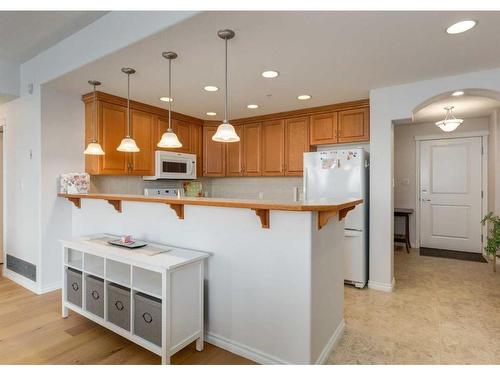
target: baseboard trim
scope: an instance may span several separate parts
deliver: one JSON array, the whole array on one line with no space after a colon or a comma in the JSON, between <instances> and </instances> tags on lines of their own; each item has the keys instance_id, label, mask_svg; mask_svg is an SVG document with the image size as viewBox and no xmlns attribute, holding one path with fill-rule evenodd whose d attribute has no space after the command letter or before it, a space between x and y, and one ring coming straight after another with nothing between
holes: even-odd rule
<instances>
[{"instance_id":1,"label":"baseboard trim","mask_svg":"<svg viewBox=\"0 0 500 375\"><path fill-rule=\"evenodd\" d=\"M395 278L393 278L391 283L383 283L375 281L369 280L368 283L368 288L381 291L388 292L393 292L395 288L395 282L396 284Z\"/></svg>"},{"instance_id":2,"label":"baseboard trim","mask_svg":"<svg viewBox=\"0 0 500 375\"><path fill-rule=\"evenodd\" d=\"M61 282L59 281L51 284L49 284L45 286L40 289L38 294L43 294L51 292L62 288Z\"/></svg>"},{"instance_id":3,"label":"baseboard trim","mask_svg":"<svg viewBox=\"0 0 500 375\"><path fill-rule=\"evenodd\" d=\"M209 343L235 354L251 360L264 365L278 364L279 365L292 364L252 348L246 346L236 342L208 332L206 332L205 335L204 340Z\"/></svg>"},{"instance_id":4,"label":"baseboard trim","mask_svg":"<svg viewBox=\"0 0 500 375\"><path fill-rule=\"evenodd\" d=\"M7 278L15 283L20 285L25 288L36 294L41 294L39 290L38 283L35 282L25 277L10 270L4 265L3 268L3 276Z\"/></svg>"},{"instance_id":5,"label":"baseboard trim","mask_svg":"<svg viewBox=\"0 0 500 375\"><path fill-rule=\"evenodd\" d=\"M325 364L331 354L337 345L339 341L342 337L345 329L345 321L343 318L341 322L338 326L329 340L327 344L320 355L316 361L316 364L320 365Z\"/></svg>"}]
</instances>

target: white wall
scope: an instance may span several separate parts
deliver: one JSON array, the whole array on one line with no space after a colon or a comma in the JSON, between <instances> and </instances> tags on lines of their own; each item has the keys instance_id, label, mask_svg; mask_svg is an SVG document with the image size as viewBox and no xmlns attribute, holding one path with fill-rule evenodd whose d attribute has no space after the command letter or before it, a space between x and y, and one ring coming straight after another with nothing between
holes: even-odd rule
<instances>
[{"instance_id":1,"label":"white wall","mask_svg":"<svg viewBox=\"0 0 500 375\"><path fill-rule=\"evenodd\" d=\"M393 290L393 156L393 120L411 118L412 111L423 102L440 94L466 89L482 89L500 92L500 69L484 71L445 77L402 85L370 90L370 97L371 140L370 149L371 164L370 183L370 276L369 287L389 291Z\"/></svg>"},{"instance_id":2,"label":"white wall","mask_svg":"<svg viewBox=\"0 0 500 375\"><path fill-rule=\"evenodd\" d=\"M44 291L58 286L60 281L61 253L59 239L70 237L72 228L71 217L71 207L64 201L56 197L58 176L63 173L84 171L84 107L79 95L42 88L42 136L41 205L41 239L40 288Z\"/></svg>"},{"instance_id":3,"label":"white wall","mask_svg":"<svg viewBox=\"0 0 500 375\"><path fill-rule=\"evenodd\" d=\"M422 136L431 135L439 136L445 134L433 123L413 123L409 124L395 125L394 130L394 206L398 208L407 208L416 209L416 147L415 136ZM490 117L483 117L479 118L467 118L456 132L470 132L482 130L489 130L490 122ZM415 247L416 231L416 214L410 215L410 241L413 247ZM404 229L404 222L403 218L395 218L395 233L403 233Z\"/></svg>"},{"instance_id":4,"label":"white wall","mask_svg":"<svg viewBox=\"0 0 500 375\"><path fill-rule=\"evenodd\" d=\"M20 78L20 64L1 59L0 60L0 104L7 101L19 96Z\"/></svg>"},{"instance_id":5,"label":"white wall","mask_svg":"<svg viewBox=\"0 0 500 375\"><path fill-rule=\"evenodd\" d=\"M110 12L93 23L65 39L20 66L19 98L0 106L0 118L5 118L7 122L4 138L5 174L5 251L38 266L37 284L10 274L19 282L36 292L41 292L54 285L53 281L60 276L60 272L54 273L51 264L53 252L53 237L62 234L56 229L59 224L63 229L66 224L62 216L53 215L54 206L44 200L54 191L54 176L64 169L76 166L76 155L83 151L82 147L70 149L69 145L74 145L77 134L70 133L69 129L55 129L65 125L65 120L74 121L74 117L63 108L68 103L64 95L41 93L41 85L64 74L116 51L160 31L196 14L195 12ZM57 166L52 164L54 155L50 146L56 142L60 147L61 155L68 160L59 160ZM42 112L45 119L48 119L47 138L42 138ZM57 114L51 109L57 106L60 102L61 113ZM70 103L68 108L76 108L76 102L67 97ZM49 267L47 273L40 271L43 265ZM48 174L42 180L42 162L43 172ZM68 147L62 144L69 141ZM42 111L44 105L50 106ZM79 136L83 140L83 132Z\"/></svg>"}]
</instances>

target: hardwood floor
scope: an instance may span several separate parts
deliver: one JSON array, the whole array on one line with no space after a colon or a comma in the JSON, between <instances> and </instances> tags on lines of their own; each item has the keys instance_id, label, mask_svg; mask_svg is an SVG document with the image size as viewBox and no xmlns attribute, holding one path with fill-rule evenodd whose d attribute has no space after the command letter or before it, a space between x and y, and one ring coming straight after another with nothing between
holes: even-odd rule
<instances>
[{"instance_id":1,"label":"hardwood floor","mask_svg":"<svg viewBox=\"0 0 500 375\"><path fill-rule=\"evenodd\" d=\"M39 296L3 277L0 269L0 364L160 364L160 357L152 353L71 311L67 319L61 319L60 290ZM186 364L254 364L253 362L207 343L203 352L196 352L194 343L172 356L172 363L177 365Z\"/></svg>"}]
</instances>

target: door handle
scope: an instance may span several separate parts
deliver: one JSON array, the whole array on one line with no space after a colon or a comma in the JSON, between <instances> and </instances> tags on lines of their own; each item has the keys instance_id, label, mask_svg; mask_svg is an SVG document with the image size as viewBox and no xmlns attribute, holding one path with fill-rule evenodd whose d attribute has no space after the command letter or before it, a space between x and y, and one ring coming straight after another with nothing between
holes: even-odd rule
<instances>
[{"instance_id":1,"label":"door handle","mask_svg":"<svg viewBox=\"0 0 500 375\"><path fill-rule=\"evenodd\" d=\"M431 199L426 198L422 198L422 201L425 202L431 202Z\"/></svg>"}]
</instances>

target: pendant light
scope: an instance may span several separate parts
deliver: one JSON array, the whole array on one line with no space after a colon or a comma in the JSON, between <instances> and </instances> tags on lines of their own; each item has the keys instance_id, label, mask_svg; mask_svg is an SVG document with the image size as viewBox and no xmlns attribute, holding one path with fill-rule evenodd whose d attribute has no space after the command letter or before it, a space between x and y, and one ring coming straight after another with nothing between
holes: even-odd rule
<instances>
[{"instance_id":1,"label":"pendant light","mask_svg":"<svg viewBox=\"0 0 500 375\"><path fill-rule=\"evenodd\" d=\"M172 100L169 100L168 123L168 128L166 132L162 136L157 146L164 148L181 148L182 146L177 136L173 131L171 125L171 114ZM162 55L164 58L168 59L169 63L169 92L168 97L172 99L171 88L171 64L173 59L177 58L178 55L174 52L163 52Z\"/></svg>"},{"instance_id":2,"label":"pendant light","mask_svg":"<svg viewBox=\"0 0 500 375\"><path fill-rule=\"evenodd\" d=\"M93 102L92 125L92 140L87 146L84 152L85 155L105 155L105 153L100 145L97 141L97 128L96 124L97 116L97 107L96 90L96 86L101 85L101 82L94 80L89 80L88 83L93 86Z\"/></svg>"},{"instance_id":3,"label":"pendant light","mask_svg":"<svg viewBox=\"0 0 500 375\"><path fill-rule=\"evenodd\" d=\"M117 151L124 152L138 152L141 150L137 146L135 141L130 135L130 75L135 73L135 70L131 68L122 68L121 71L127 75L127 132L125 138L123 138L120 144L117 148Z\"/></svg>"},{"instance_id":4,"label":"pendant light","mask_svg":"<svg viewBox=\"0 0 500 375\"><path fill-rule=\"evenodd\" d=\"M227 43L229 39L232 39L235 35L234 31L227 29L218 31L218 36L225 41L225 88L224 93L225 97L224 108L224 118L223 123L219 125L215 134L213 135L212 140L219 142L236 142L240 141L240 139L236 132L234 127L227 121L227 101L228 93L227 75L228 77L227 68Z\"/></svg>"},{"instance_id":5,"label":"pendant light","mask_svg":"<svg viewBox=\"0 0 500 375\"><path fill-rule=\"evenodd\" d=\"M448 107L444 107L444 108L447 112L444 120L436 122L436 125L442 130L446 132L450 132L455 130L456 128L462 124L463 120L464 119L458 119L453 115L452 111L454 107L452 106L446 106Z\"/></svg>"}]
</instances>

